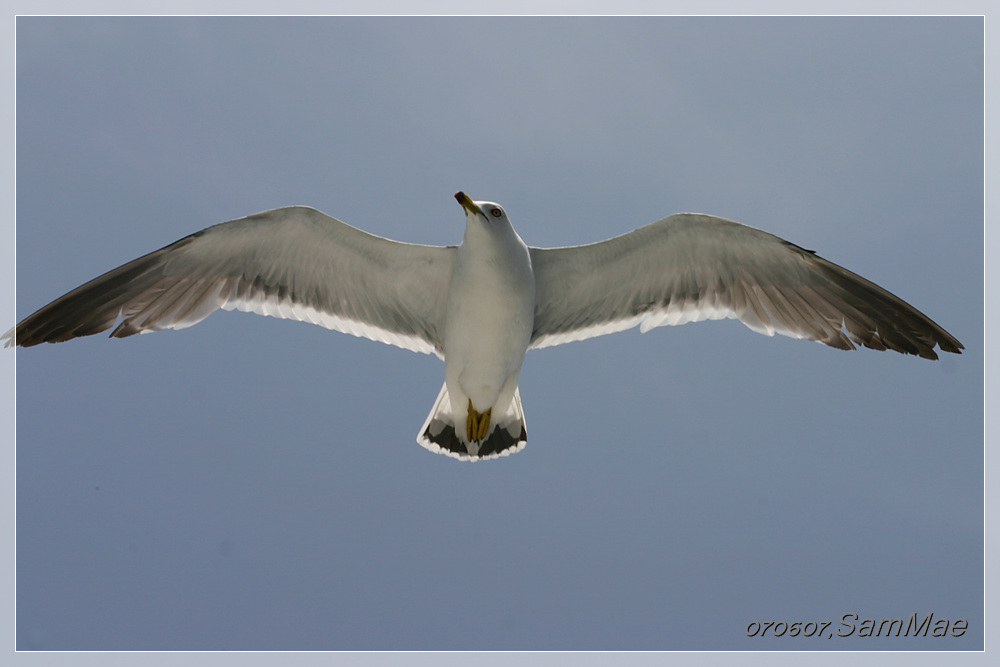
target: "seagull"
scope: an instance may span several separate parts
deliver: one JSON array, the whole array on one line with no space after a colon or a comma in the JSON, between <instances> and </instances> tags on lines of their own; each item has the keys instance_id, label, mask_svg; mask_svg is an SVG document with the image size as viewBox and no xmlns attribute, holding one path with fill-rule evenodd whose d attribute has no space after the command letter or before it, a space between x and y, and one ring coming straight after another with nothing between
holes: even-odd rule
<instances>
[{"instance_id":1,"label":"seagull","mask_svg":"<svg viewBox=\"0 0 1000 667\"><path fill-rule=\"evenodd\" d=\"M302 321L443 358L445 381L416 441L433 452L468 461L505 457L524 448L527 438L518 382L526 351L590 338L639 326L643 333L655 327L723 318L738 319L753 331L815 341L838 349L853 350L856 345L937 359L934 349L960 354L964 345L929 318L890 292L806 249L758 229L707 214L679 213L607 241L572 247L538 248L525 245L499 203L473 200L462 191L454 195L467 216L463 240L456 246L441 247L403 243L371 235L306 206L283 207L208 227L91 280L31 314L3 336L5 347L60 342L109 330L112 338L191 326L221 308Z\"/></svg>"}]
</instances>

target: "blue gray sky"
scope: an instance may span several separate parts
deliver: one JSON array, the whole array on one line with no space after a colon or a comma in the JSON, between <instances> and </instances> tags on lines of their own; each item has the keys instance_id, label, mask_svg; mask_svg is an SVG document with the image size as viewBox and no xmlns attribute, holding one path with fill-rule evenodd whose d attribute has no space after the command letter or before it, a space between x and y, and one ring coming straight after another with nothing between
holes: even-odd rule
<instances>
[{"instance_id":1,"label":"blue gray sky","mask_svg":"<svg viewBox=\"0 0 1000 667\"><path fill-rule=\"evenodd\" d=\"M520 381L529 437L525 451L500 461L465 464L427 452L413 441L444 379L440 360L300 323L222 312L191 329L110 341L104 336L17 351L17 645L19 649L94 650L567 649L758 650L981 649L983 644L983 20L976 18L28 18L17 20L17 319L96 275L208 225L278 206L308 204L364 230L403 241L444 245L460 241L465 218L452 193L501 202L529 246L574 245L618 235L678 211L706 212L767 229L875 281L922 310L966 344L966 353L933 362L891 353L837 351L813 343L761 336L732 321L636 331L528 353ZM762 621L839 622L845 614L879 619L913 614L969 621L962 638L749 638L747 625Z\"/></svg>"}]
</instances>

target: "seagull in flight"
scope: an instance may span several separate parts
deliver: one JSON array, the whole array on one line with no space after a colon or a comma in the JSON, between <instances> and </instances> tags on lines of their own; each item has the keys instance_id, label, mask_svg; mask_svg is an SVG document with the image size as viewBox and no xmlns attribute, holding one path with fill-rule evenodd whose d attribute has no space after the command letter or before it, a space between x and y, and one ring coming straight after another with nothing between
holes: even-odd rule
<instances>
[{"instance_id":1,"label":"seagull in flight","mask_svg":"<svg viewBox=\"0 0 1000 667\"><path fill-rule=\"evenodd\" d=\"M95 278L31 314L3 336L5 347L59 342L112 329L112 338L191 326L221 308L310 322L327 328L438 356L445 361L445 382L416 440L427 449L463 460L498 458L522 450L527 439L518 381L526 351L638 327L642 330L710 319L736 318L756 332L810 340L847 351L858 345L937 359L934 348L959 354L964 346L931 319L883 288L803 248L760 230L711 215L680 213L604 242L561 248L530 248L519 237L501 205L455 194L467 217L464 237L457 246L440 247L402 243L366 233L306 206L284 207L211 226Z\"/></svg>"}]
</instances>

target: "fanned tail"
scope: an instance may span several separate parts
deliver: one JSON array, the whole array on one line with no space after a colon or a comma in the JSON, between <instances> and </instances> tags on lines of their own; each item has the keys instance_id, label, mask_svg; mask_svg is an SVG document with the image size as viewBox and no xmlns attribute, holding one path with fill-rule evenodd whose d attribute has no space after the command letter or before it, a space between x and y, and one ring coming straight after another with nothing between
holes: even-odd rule
<instances>
[{"instance_id":1,"label":"fanned tail","mask_svg":"<svg viewBox=\"0 0 1000 667\"><path fill-rule=\"evenodd\" d=\"M466 415L464 410L457 415L451 404L446 384L444 384L417 438L419 444L430 451L462 460L472 461L497 458L521 451L526 443L526 434L519 390L515 390L513 400L505 411L493 406L492 421L486 436L481 440L469 442L465 436ZM456 428L456 424L460 424L463 428Z\"/></svg>"}]
</instances>

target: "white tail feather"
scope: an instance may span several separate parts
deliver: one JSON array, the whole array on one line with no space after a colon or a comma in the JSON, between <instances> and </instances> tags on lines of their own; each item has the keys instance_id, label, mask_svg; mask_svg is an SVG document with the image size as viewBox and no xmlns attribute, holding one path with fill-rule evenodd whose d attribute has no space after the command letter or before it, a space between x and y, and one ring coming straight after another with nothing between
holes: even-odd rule
<instances>
[{"instance_id":1,"label":"white tail feather","mask_svg":"<svg viewBox=\"0 0 1000 667\"><path fill-rule=\"evenodd\" d=\"M491 424L483 440L469 442L465 432L466 414L457 415L451 404L446 384L444 384L428 416L417 437L417 442L430 451L462 460L472 461L498 458L520 451L526 445L526 433L522 408L518 389L510 404L505 410L493 405Z\"/></svg>"}]
</instances>

